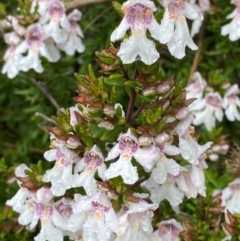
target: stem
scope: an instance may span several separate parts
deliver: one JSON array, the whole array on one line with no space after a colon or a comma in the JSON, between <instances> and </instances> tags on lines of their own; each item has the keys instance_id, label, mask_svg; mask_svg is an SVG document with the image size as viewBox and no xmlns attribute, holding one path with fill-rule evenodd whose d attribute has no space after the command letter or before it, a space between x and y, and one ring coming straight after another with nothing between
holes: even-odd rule
<instances>
[{"instance_id":1,"label":"stem","mask_svg":"<svg viewBox=\"0 0 240 241\"><path fill-rule=\"evenodd\" d=\"M48 122L50 122L56 124L56 122L52 119L43 114L39 112L36 112L35 115L40 117L44 120Z\"/></svg>"},{"instance_id":2,"label":"stem","mask_svg":"<svg viewBox=\"0 0 240 241\"><path fill-rule=\"evenodd\" d=\"M124 76L128 81L129 79L129 77L127 72L125 68L121 65L120 66L120 67Z\"/></svg>"},{"instance_id":3,"label":"stem","mask_svg":"<svg viewBox=\"0 0 240 241\"><path fill-rule=\"evenodd\" d=\"M131 119L131 121L135 120L137 117L141 112L144 108L145 107L145 103L146 102L142 101L139 106L137 110L133 115Z\"/></svg>"},{"instance_id":4,"label":"stem","mask_svg":"<svg viewBox=\"0 0 240 241\"><path fill-rule=\"evenodd\" d=\"M190 84L191 80L191 78L193 74L198 68L198 67L200 60L201 55L203 48L203 41L205 29L205 27L207 20L207 16L205 13L204 18L199 34L198 44L196 45L198 45L198 49L195 55L191 69L188 81L188 84Z\"/></svg>"},{"instance_id":5,"label":"stem","mask_svg":"<svg viewBox=\"0 0 240 241\"><path fill-rule=\"evenodd\" d=\"M27 77L40 91L41 89L41 91L47 98L57 110L61 108L60 106L51 94L46 84L43 82L38 81L31 77Z\"/></svg>"},{"instance_id":6,"label":"stem","mask_svg":"<svg viewBox=\"0 0 240 241\"><path fill-rule=\"evenodd\" d=\"M126 117L126 124L127 124L131 121L132 117L132 113L134 108L134 105L136 97L136 92L132 87L131 91L131 95L129 101L127 112Z\"/></svg>"},{"instance_id":7,"label":"stem","mask_svg":"<svg viewBox=\"0 0 240 241\"><path fill-rule=\"evenodd\" d=\"M143 178L138 180L138 181L133 184L133 187L139 186L140 184L147 180L148 180L149 176L145 176L147 177L143 177Z\"/></svg>"}]
</instances>

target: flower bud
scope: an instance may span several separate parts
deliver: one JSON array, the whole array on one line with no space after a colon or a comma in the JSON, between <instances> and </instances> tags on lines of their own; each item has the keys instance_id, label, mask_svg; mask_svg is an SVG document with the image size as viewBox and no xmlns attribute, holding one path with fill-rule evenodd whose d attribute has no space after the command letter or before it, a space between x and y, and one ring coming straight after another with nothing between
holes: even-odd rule
<instances>
[{"instance_id":1,"label":"flower bud","mask_svg":"<svg viewBox=\"0 0 240 241\"><path fill-rule=\"evenodd\" d=\"M154 136L154 140L157 144L161 144L160 145L170 141L172 138L172 136L164 131L160 133L155 137Z\"/></svg>"},{"instance_id":2,"label":"flower bud","mask_svg":"<svg viewBox=\"0 0 240 241\"><path fill-rule=\"evenodd\" d=\"M106 121L102 121L98 126L102 128L105 128L107 130L113 130L114 128L113 124L109 123L111 122Z\"/></svg>"},{"instance_id":3,"label":"flower bud","mask_svg":"<svg viewBox=\"0 0 240 241\"><path fill-rule=\"evenodd\" d=\"M219 152L221 150L221 146L219 145L213 145L211 149L215 152Z\"/></svg>"},{"instance_id":4,"label":"flower bud","mask_svg":"<svg viewBox=\"0 0 240 241\"><path fill-rule=\"evenodd\" d=\"M146 96L151 96L156 94L156 90L155 87L148 87L144 89L143 90L143 95Z\"/></svg>"},{"instance_id":5,"label":"flower bud","mask_svg":"<svg viewBox=\"0 0 240 241\"><path fill-rule=\"evenodd\" d=\"M238 234L238 230L234 227L231 225L226 223L222 223L222 228L225 234L232 236Z\"/></svg>"},{"instance_id":6,"label":"flower bud","mask_svg":"<svg viewBox=\"0 0 240 241\"><path fill-rule=\"evenodd\" d=\"M185 107L184 107L180 109L177 113L175 117L179 120L182 120L186 118L189 113L189 109Z\"/></svg>"},{"instance_id":7,"label":"flower bud","mask_svg":"<svg viewBox=\"0 0 240 241\"><path fill-rule=\"evenodd\" d=\"M67 140L67 147L71 149L75 149L80 145L82 144L77 140L71 137Z\"/></svg>"},{"instance_id":8,"label":"flower bud","mask_svg":"<svg viewBox=\"0 0 240 241\"><path fill-rule=\"evenodd\" d=\"M113 117L114 116L116 111L113 105L105 105L103 109L103 113L108 116Z\"/></svg>"},{"instance_id":9,"label":"flower bud","mask_svg":"<svg viewBox=\"0 0 240 241\"><path fill-rule=\"evenodd\" d=\"M45 187L43 187L37 190L39 191L36 192L36 196L39 202L44 203L48 203L53 197L53 195L49 188Z\"/></svg>"},{"instance_id":10,"label":"flower bud","mask_svg":"<svg viewBox=\"0 0 240 241\"><path fill-rule=\"evenodd\" d=\"M227 213L225 215L226 221L230 223L232 225L237 226L239 223L238 219L228 210L227 209Z\"/></svg>"},{"instance_id":11,"label":"flower bud","mask_svg":"<svg viewBox=\"0 0 240 241\"><path fill-rule=\"evenodd\" d=\"M221 145L221 150L224 151L228 151L229 147L229 145L228 144L225 144Z\"/></svg>"},{"instance_id":12,"label":"flower bud","mask_svg":"<svg viewBox=\"0 0 240 241\"><path fill-rule=\"evenodd\" d=\"M165 83L161 83L163 84L159 84L156 88L157 93L159 94L163 94L169 91L170 90L170 86L167 84Z\"/></svg>"},{"instance_id":13,"label":"flower bud","mask_svg":"<svg viewBox=\"0 0 240 241\"><path fill-rule=\"evenodd\" d=\"M209 155L209 159L214 162L215 161L217 161L219 157L218 154L214 153L213 153Z\"/></svg>"},{"instance_id":14,"label":"flower bud","mask_svg":"<svg viewBox=\"0 0 240 241\"><path fill-rule=\"evenodd\" d=\"M140 146L150 146L152 142L152 137L148 135L143 135L139 137L138 140Z\"/></svg>"}]
</instances>

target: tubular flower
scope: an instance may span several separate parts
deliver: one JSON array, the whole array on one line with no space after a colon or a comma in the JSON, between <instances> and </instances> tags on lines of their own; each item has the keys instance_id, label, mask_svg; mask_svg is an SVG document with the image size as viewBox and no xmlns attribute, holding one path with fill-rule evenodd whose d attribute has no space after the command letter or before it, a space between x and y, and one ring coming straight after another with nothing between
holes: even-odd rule
<instances>
[{"instance_id":1,"label":"tubular flower","mask_svg":"<svg viewBox=\"0 0 240 241\"><path fill-rule=\"evenodd\" d=\"M36 24L31 26L27 29L26 36L26 40L24 41L17 47L16 52L18 54L22 54L28 51L28 55L26 57L22 57L20 61L20 66L21 70L26 71L27 71L32 68L38 73L42 73L44 69L43 68L41 64L40 58L38 57L43 56L52 62L52 58L49 52L48 51L46 46L44 42L45 38L44 32L40 24Z\"/></svg>"},{"instance_id":2,"label":"tubular flower","mask_svg":"<svg viewBox=\"0 0 240 241\"><path fill-rule=\"evenodd\" d=\"M123 178L124 183L128 184L132 184L136 182L138 178L137 168L132 165L131 161L133 156L137 162L141 164L146 170L146 171L150 171L152 169L155 162L159 157L159 152L157 151L155 146L146 147L141 149L138 142L137 138L133 135L130 128L127 133L120 135L118 139L119 140L118 144L113 147L109 153L107 158L104 160L107 161L112 160L120 155L120 158L116 162L111 164L107 171L105 173L105 177L108 179L119 176Z\"/></svg>"},{"instance_id":3,"label":"tubular flower","mask_svg":"<svg viewBox=\"0 0 240 241\"><path fill-rule=\"evenodd\" d=\"M240 4L238 0L233 0L235 1L232 1L237 7L233 12L228 15L227 14L227 19L232 19L232 21L228 24L224 25L221 29L221 35L225 36L228 35L229 35L229 39L232 41L235 41L239 39L240 37Z\"/></svg>"},{"instance_id":4,"label":"tubular flower","mask_svg":"<svg viewBox=\"0 0 240 241\"><path fill-rule=\"evenodd\" d=\"M203 15L197 10L191 4L184 0L162 0L162 4L165 8L165 12L160 26L159 39L161 43L167 44L169 50L171 54L175 57L179 59L183 58L185 55L185 47L187 46L193 50L197 50L198 48L192 39L189 33L189 30L187 25L186 18L193 20L198 19L203 19Z\"/></svg>"},{"instance_id":5,"label":"tubular flower","mask_svg":"<svg viewBox=\"0 0 240 241\"><path fill-rule=\"evenodd\" d=\"M121 58L122 62L125 64L131 63L135 61L137 57L140 57L142 62L148 65L150 65L156 61L159 57L159 54L156 49L154 42L146 38L146 31L148 30L153 38L158 39L159 30L159 26L152 13L157 10L153 2L148 0L129 0L122 5L122 9L125 15L122 21L118 27L113 32L111 36L111 41L114 42L124 37L126 32L130 27L132 34L129 38L124 40L120 47L119 51L117 55Z\"/></svg>"}]
</instances>

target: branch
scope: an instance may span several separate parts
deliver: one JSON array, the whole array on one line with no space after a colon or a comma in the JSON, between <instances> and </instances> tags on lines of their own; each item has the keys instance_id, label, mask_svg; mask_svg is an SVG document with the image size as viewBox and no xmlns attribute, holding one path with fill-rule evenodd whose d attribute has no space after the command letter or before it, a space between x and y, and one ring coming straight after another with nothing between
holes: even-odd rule
<instances>
[{"instance_id":1,"label":"branch","mask_svg":"<svg viewBox=\"0 0 240 241\"><path fill-rule=\"evenodd\" d=\"M42 118L44 120L48 122L50 122L56 124L57 124L54 120L48 117L42 113L38 112L36 112L35 115Z\"/></svg>"},{"instance_id":2,"label":"branch","mask_svg":"<svg viewBox=\"0 0 240 241\"><path fill-rule=\"evenodd\" d=\"M58 111L61 107L60 106L51 94L46 84L43 82L38 81L31 77L27 77L40 91L41 89L41 91L47 98Z\"/></svg>"},{"instance_id":3,"label":"branch","mask_svg":"<svg viewBox=\"0 0 240 241\"><path fill-rule=\"evenodd\" d=\"M205 28L206 23L207 19L207 14L205 14L204 17L204 19L200 30L198 42L198 49L195 55L193 63L191 69L188 81L188 84L190 84L193 73L198 69L198 64L199 66L200 59L202 52L203 47L203 43Z\"/></svg>"},{"instance_id":4,"label":"branch","mask_svg":"<svg viewBox=\"0 0 240 241\"><path fill-rule=\"evenodd\" d=\"M76 8L81 8L85 7L89 5L102 3L105 2L111 2L111 0L73 0L71 1L65 2L65 6L67 11L68 12ZM10 22L5 19L0 21L0 30L2 31L7 30L11 28L11 26ZM18 18L23 18L23 16L15 16Z\"/></svg>"}]
</instances>

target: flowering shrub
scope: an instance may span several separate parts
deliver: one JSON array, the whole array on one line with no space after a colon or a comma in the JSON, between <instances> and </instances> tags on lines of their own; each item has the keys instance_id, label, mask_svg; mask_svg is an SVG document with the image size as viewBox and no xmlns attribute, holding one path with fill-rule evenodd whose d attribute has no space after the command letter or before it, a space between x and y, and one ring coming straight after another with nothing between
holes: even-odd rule
<instances>
[{"instance_id":1,"label":"flowering shrub","mask_svg":"<svg viewBox=\"0 0 240 241\"><path fill-rule=\"evenodd\" d=\"M22 16L7 16L4 28L13 30L4 34L4 40L9 46L3 58L2 73L15 80L22 79L35 85L57 110L57 114L50 113L51 118L40 112L40 106L31 109L47 123L43 127L45 138L50 134L50 144L48 151L31 147L32 152L40 154L41 161L17 160L11 159L5 152L0 168L6 188L4 199L5 206L0 217L2 222L1 238L5 240L47 240L122 241L139 240L143 241L182 240L239 240L239 234L239 146L230 142L236 140L238 129L235 134L231 126L240 121L239 106L239 89L237 81L229 83L228 79L236 70L237 62L230 70L223 64L212 70L217 61L201 62L200 57L204 48L209 56L217 56L219 64L224 63L228 52L223 49L223 57L219 58L219 49L228 38L222 36L222 43L211 43L211 38L204 39L204 31L210 31L206 25L209 16L209 26L216 24L214 16L218 16L216 8L222 5L207 1L163 0L159 2L148 0L132 0L111 3L122 19L117 18L112 8L103 7L98 16L92 15L82 31L79 25L82 13L59 0L32 1L20 2L19 8ZM54 88L61 84L57 76L62 76L63 83L73 73L77 86L73 104L64 88L61 107L50 91L47 79L52 79ZM99 34L107 29L94 29L94 24L109 11L107 42L102 49L97 37L91 40L91 33L82 40L87 28L91 28ZM233 20L229 25L218 24L218 36L229 34L231 42L238 39L231 36L237 29L237 9ZM36 103L35 91L23 90L17 91L32 103ZM3 147L17 148L4 139ZM15 195L10 184L16 179L17 185ZM236 52L233 46L229 51L234 61ZM31 137L38 142L38 133ZM189 60L195 54L193 65ZM83 1L78 6L87 6ZM84 13L81 22L84 27ZM192 39L196 34L198 41ZM238 1L233 2L238 8ZM49 142L44 138L44 145Z\"/></svg>"}]
</instances>

